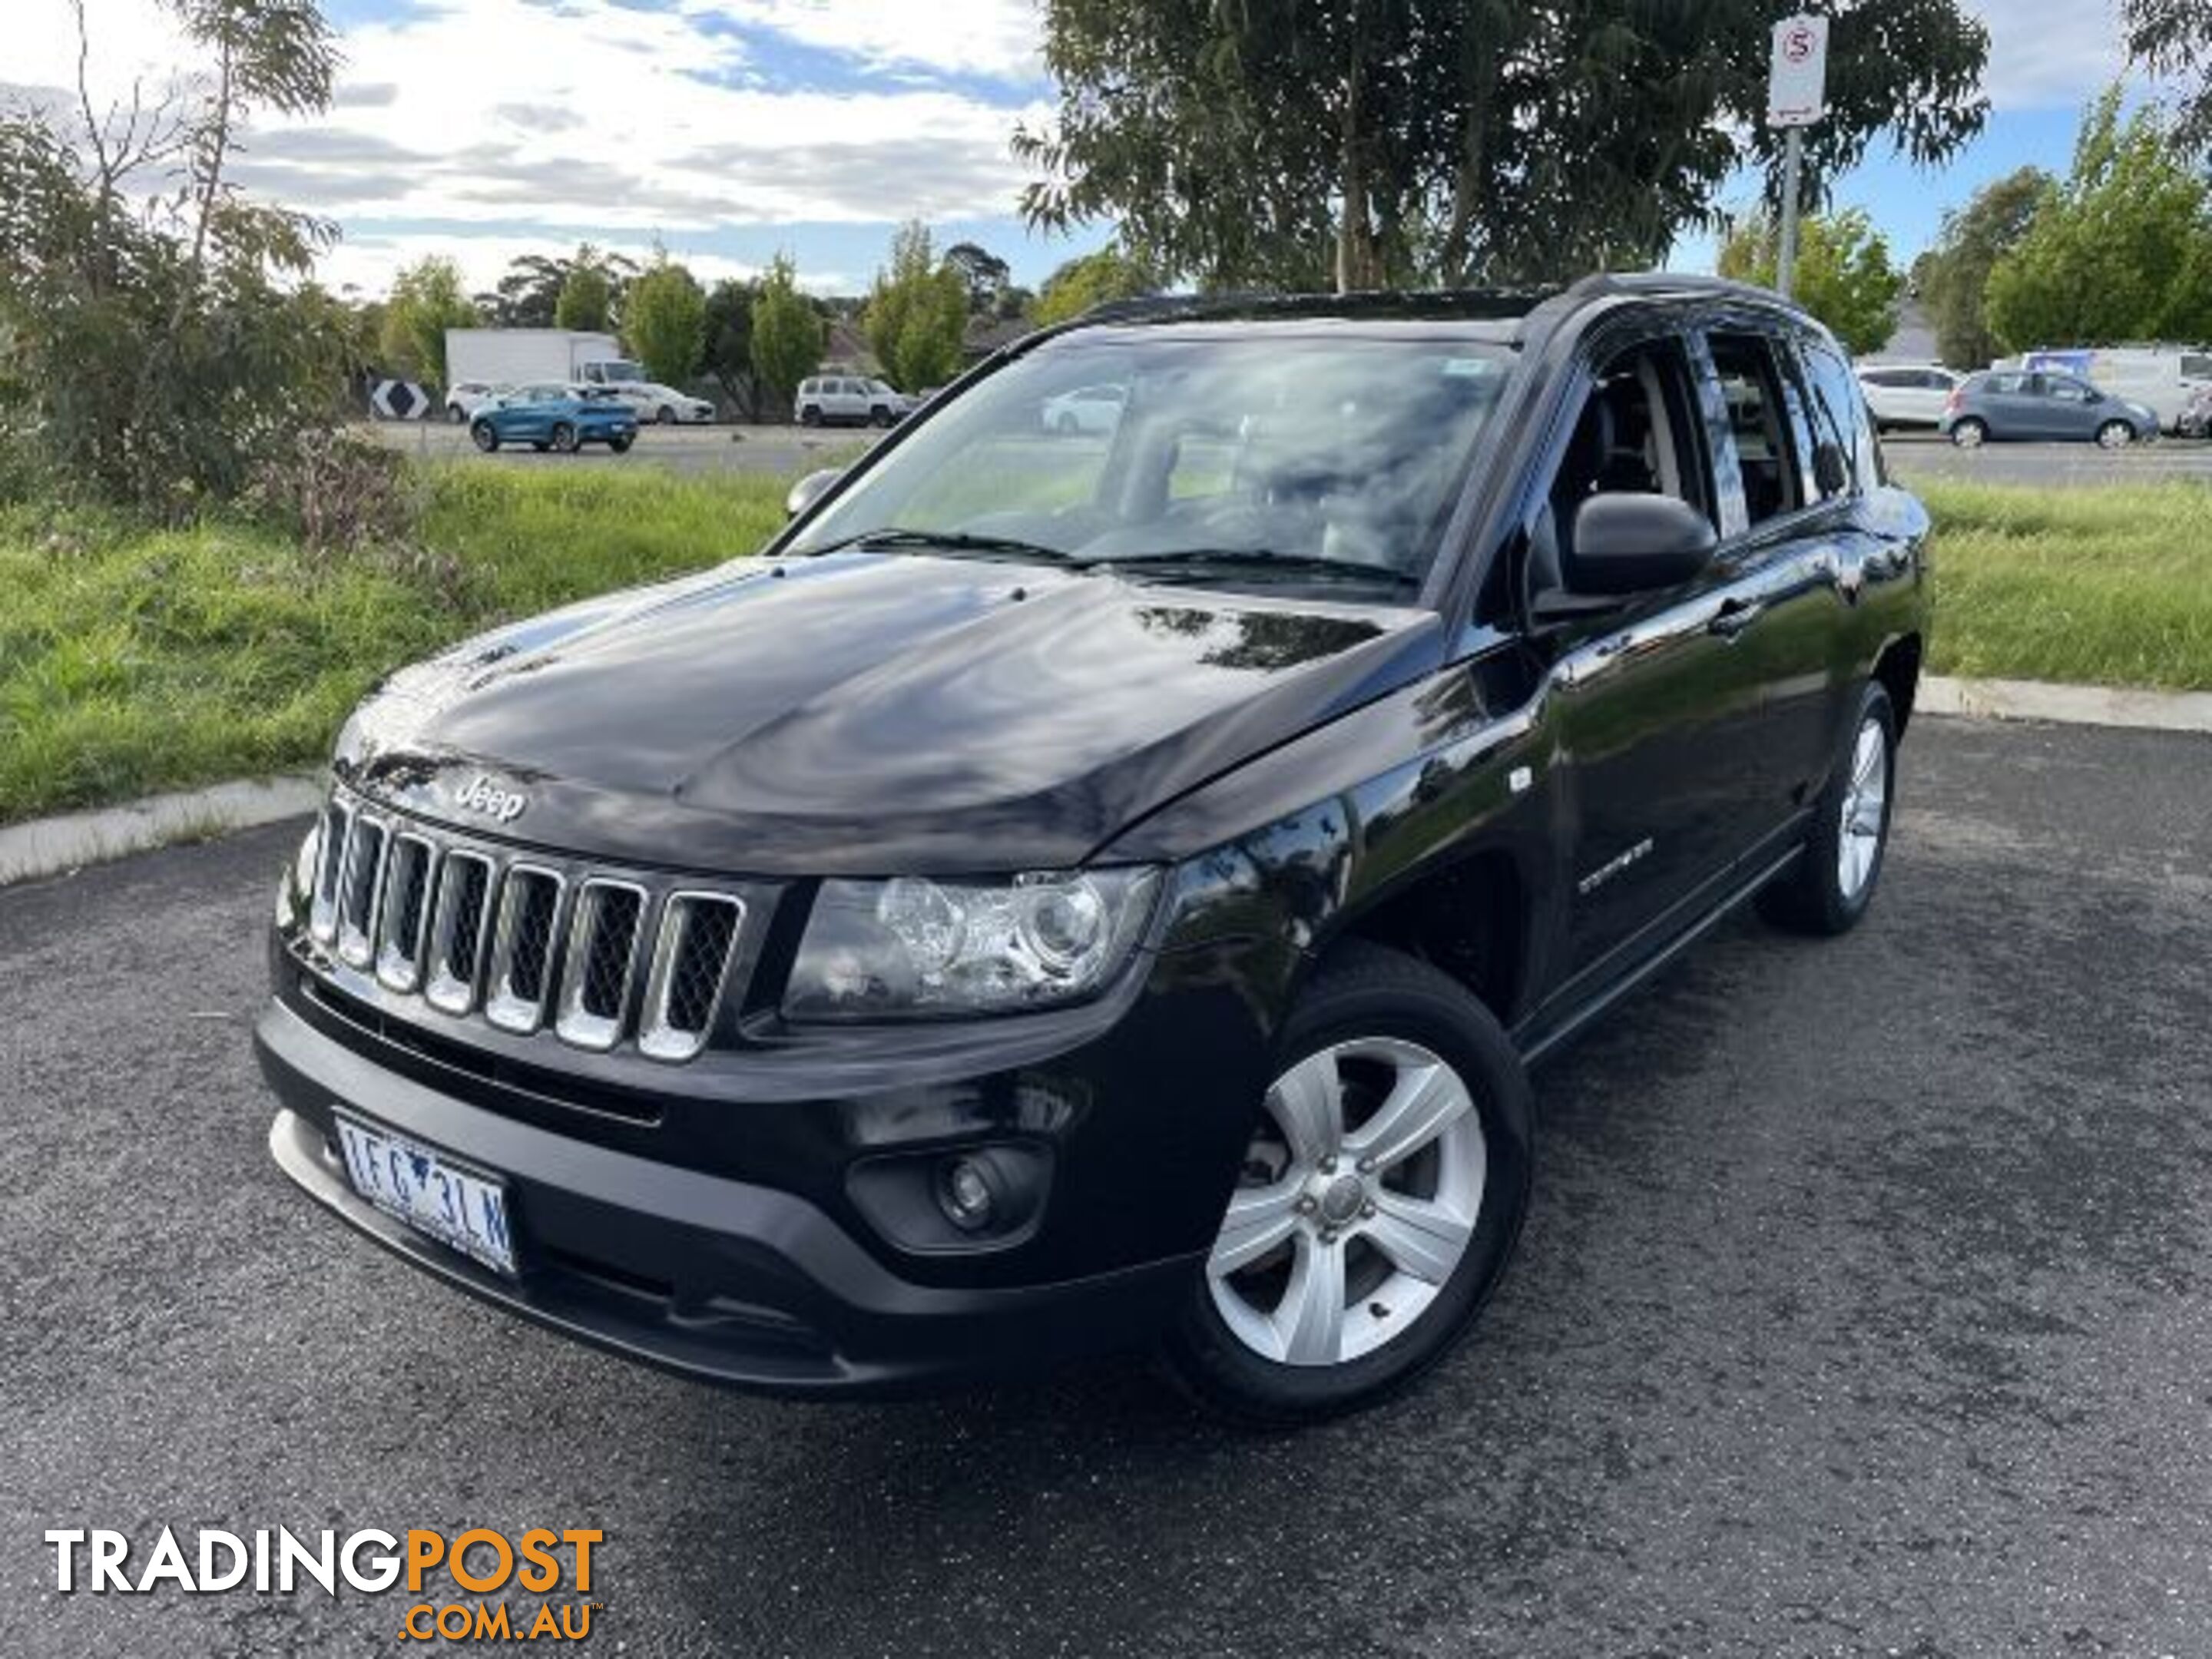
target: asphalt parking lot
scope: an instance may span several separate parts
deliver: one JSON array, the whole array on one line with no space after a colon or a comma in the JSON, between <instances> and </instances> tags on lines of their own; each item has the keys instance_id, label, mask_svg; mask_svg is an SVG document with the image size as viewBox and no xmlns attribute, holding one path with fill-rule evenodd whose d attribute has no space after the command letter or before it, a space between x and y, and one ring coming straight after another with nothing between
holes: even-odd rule
<instances>
[{"instance_id":1,"label":"asphalt parking lot","mask_svg":"<svg viewBox=\"0 0 2212 1659\"><path fill-rule=\"evenodd\" d=\"M881 435L864 428L810 429L785 426L647 427L631 452L619 457L599 447L566 457L509 446L489 458L477 455L464 428L433 424L363 428L388 445L427 457L526 467L655 466L680 473L751 472L787 477L843 461ZM1931 434L1900 432L1884 440L1892 468L1908 484L1932 478L1975 478L1998 483L2071 488L2185 478L2212 482L2212 442L2168 440L2112 454L2089 444L1992 444L1975 453L1962 452Z\"/></svg>"},{"instance_id":2,"label":"asphalt parking lot","mask_svg":"<svg viewBox=\"0 0 2212 1659\"><path fill-rule=\"evenodd\" d=\"M1134 1364L1109 1364L1044 1386L890 1407L798 1407L712 1393L568 1345L428 1284L294 1196L263 1151L270 1109L248 1052L270 885L296 826L163 853L0 895L0 1295L9 1363L0 1369L0 1654L392 1652L402 1598L55 1595L45 1528L601 1527L594 1649L636 1654L1619 1656L2208 1655L2212 1631L2212 738L1929 721L1911 734L1887 885L1864 928L1818 945L1734 921L1540 1077L1540 1173L1522 1253L1476 1340L1414 1394L1369 1416L1290 1439L1240 1438L1195 1418Z\"/></svg>"}]
</instances>

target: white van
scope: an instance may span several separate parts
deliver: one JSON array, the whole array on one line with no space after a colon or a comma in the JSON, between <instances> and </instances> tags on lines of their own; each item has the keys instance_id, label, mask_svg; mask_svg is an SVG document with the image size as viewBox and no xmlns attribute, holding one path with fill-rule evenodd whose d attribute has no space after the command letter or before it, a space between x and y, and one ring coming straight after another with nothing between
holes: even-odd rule
<instances>
[{"instance_id":1,"label":"white van","mask_svg":"<svg viewBox=\"0 0 2212 1659\"><path fill-rule=\"evenodd\" d=\"M2173 433L2197 390L2212 385L2212 349L2160 345L2118 347L2087 350L2043 350L2027 353L2021 367L2029 370L2061 370L2080 375L2106 394L2142 404L2157 412L2161 429Z\"/></svg>"}]
</instances>

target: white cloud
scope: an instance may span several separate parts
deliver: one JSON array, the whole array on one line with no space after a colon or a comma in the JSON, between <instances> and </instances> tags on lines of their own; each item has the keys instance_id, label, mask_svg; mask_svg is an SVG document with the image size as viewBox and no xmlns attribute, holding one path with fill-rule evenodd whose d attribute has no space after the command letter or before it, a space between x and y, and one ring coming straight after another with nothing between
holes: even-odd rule
<instances>
[{"instance_id":1,"label":"white cloud","mask_svg":"<svg viewBox=\"0 0 2212 1659\"><path fill-rule=\"evenodd\" d=\"M448 258L455 261L471 293L489 290L514 259L525 254L568 252L554 236L442 233L368 234L344 239L325 257L319 274L326 284L341 291L351 287L364 294L381 294L401 267L428 255ZM762 267L672 242L667 245L671 258L685 265L702 284L709 286L726 278L746 279L758 275ZM798 285L824 295L853 292L866 284L865 276L840 270L801 269ZM594 245L644 264L652 256L653 248L647 240L599 240Z\"/></svg>"},{"instance_id":2,"label":"white cloud","mask_svg":"<svg viewBox=\"0 0 2212 1659\"><path fill-rule=\"evenodd\" d=\"M802 5L796 0L689 0L692 11L644 10L611 0L563 0L556 14L528 0L419 0L408 12L347 32L339 98L327 116L308 123L265 123L248 136L238 181L277 200L343 219L588 225L641 234L805 221L857 222L1008 215L1025 175L1007 149L1015 122L1042 114L882 75L879 88L836 94L767 86L743 40L701 26L704 12L761 11L758 21L878 62L921 60L931 32L913 27L915 8ZM103 81L117 88L178 58L174 35L151 0L89 0ZM10 32L40 46L9 64L8 79L64 82L74 73L66 0L11 0ZM1012 63L1007 5L946 0L956 18L981 30L975 62Z\"/></svg>"},{"instance_id":3,"label":"white cloud","mask_svg":"<svg viewBox=\"0 0 2212 1659\"><path fill-rule=\"evenodd\" d=\"M1984 86L1998 112L2049 107L2077 107L2124 69L2120 24L2111 0L1968 0L1967 7L1986 23L1991 37L1991 57Z\"/></svg>"},{"instance_id":4,"label":"white cloud","mask_svg":"<svg viewBox=\"0 0 2212 1659\"><path fill-rule=\"evenodd\" d=\"M1037 0L688 0L689 10L769 29L802 45L848 53L878 69L913 66L1018 80L1037 77L1044 72L1039 50L1042 27Z\"/></svg>"}]
</instances>

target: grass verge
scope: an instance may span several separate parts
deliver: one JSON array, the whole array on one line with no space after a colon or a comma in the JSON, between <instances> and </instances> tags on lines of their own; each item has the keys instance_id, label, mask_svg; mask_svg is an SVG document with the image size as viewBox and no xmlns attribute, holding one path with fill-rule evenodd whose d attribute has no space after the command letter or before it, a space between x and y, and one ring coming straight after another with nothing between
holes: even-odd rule
<instances>
[{"instance_id":1,"label":"grass verge","mask_svg":"<svg viewBox=\"0 0 2212 1659\"><path fill-rule=\"evenodd\" d=\"M0 507L0 823L317 763L350 708L380 674L486 627L597 592L679 574L753 550L781 523L782 481L759 477L676 478L664 472L594 468L550 471L454 465L424 473L415 546L401 551L315 556L261 526L216 522L179 531L153 531L115 515L36 504Z\"/></svg>"},{"instance_id":2,"label":"grass verge","mask_svg":"<svg viewBox=\"0 0 2212 1659\"><path fill-rule=\"evenodd\" d=\"M313 556L269 529L225 523L157 532L114 516L38 505L0 507L0 823L318 762L348 710L381 673L486 627L590 594L691 570L756 550L781 523L783 481L757 477L686 477L639 468L507 469L462 464L425 470L413 546L400 552ZM1953 674L2180 689L2212 689L2212 492L2190 484L2056 491L1943 483L1924 492L1938 520L1936 671Z\"/></svg>"},{"instance_id":3,"label":"grass verge","mask_svg":"<svg viewBox=\"0 0 2212 1659\"><path fill-rule=\"evenodd\" d=\"M1934 556L1938 605L1931 666L1942 674L2174 690L2212 690L2212 491L2191 483L2048 490L1946 482L1920 490L1939 526Z\"/></svg>"}]
</instances>

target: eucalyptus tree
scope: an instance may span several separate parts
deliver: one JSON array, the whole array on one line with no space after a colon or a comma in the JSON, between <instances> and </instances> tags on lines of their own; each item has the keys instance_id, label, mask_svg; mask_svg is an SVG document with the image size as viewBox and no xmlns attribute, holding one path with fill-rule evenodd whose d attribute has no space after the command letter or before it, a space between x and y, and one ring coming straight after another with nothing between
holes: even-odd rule
<instances>
[{"instance_id":1,"label":"eucalyptus tree","mask_svg":"<svg viewBox=\"0 0 2212 1659\"><path fill-rule=\"evenodd\" d=\"M1774 168L1779 143L1762 122L1771 24L1789 7L1766 0L1046 0L1045 58L1060 92L1054 121L1017 131L1015 151L1038 170L1022 202L1031 223L1050 228L1111 218L1125 249L1150 269L1210 285L1358 286L1549 281L1596 266L1656 263L1685 227L1711 222L1716 194L1740 167ZM1813 178L1833 177L1885 139L1923 165L1942 161L1981 129L1988 33L1956 0L1836 0L1831 50L1830 115L1807 139Z\"/></svg>"}]
</instances>

